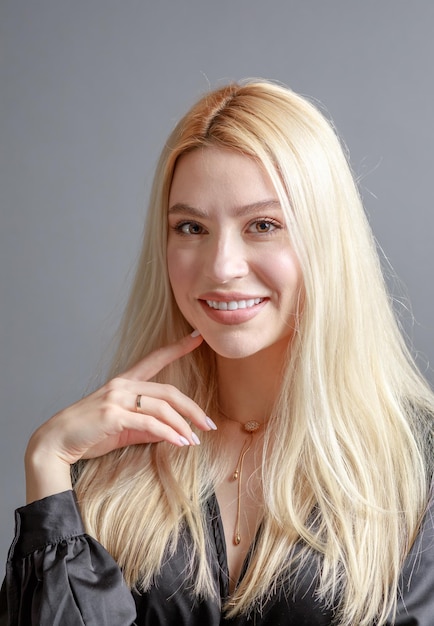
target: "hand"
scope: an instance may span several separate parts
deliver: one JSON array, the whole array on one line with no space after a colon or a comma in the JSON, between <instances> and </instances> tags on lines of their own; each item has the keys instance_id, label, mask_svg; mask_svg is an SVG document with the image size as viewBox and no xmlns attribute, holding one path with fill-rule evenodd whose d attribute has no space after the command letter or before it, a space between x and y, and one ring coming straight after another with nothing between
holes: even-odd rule
<instances>
[{"instance_id":1,"label":"hand","mask_svg":"<svg viewBox=\"0 0 434 626\"><path fill-rule=\"evenodd\" d=\"M199 406L173 386L148 381L164 367L198 347L203 337L190 335L175 343L152 352L132 368L75 404L59 412L39 428L30 439L26 454L26 464L28 480L28 499L33 500L70 487L69 466L80 459L98 457L115 449L135 444L165 441L177 446L195 445L199 442L186 419L202 430L210 430L213 425ZM137 395L141 395L140 410L136 407Z\"/></svg>"}]
</instances>

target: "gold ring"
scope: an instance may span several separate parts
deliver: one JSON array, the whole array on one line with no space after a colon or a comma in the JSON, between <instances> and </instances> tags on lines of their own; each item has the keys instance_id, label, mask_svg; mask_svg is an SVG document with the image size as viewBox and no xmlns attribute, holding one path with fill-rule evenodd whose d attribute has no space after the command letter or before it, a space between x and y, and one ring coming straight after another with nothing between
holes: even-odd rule
<instances>
[{"instance_id":1,"label":"gold ring","mask_svg":"<svg viewBox=\"0 0 434 626\"><path fill-rule=\"evenodd\" d=\"M141 408L141 399L142 395L140 393L136 398L136 411L139 412L140 412Z\"/></svg>"}]
</instances>

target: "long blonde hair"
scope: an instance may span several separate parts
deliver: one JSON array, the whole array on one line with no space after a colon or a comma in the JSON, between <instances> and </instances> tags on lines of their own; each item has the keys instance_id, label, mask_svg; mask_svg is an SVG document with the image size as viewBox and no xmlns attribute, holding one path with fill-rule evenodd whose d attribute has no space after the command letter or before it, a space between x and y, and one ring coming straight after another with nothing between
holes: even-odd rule
<instances>
[{"instance_id":1,"label":"long blonde hair","mask_svg":"<svg viewBox=\"0 0 434 626\"><path fill-rule=\"evenodd\" d=\"M190 329L174 302L166 269L167 208L171 181L178 156L197 147L221 146L253 156L265 168L276 188L303 274L303 309L292 344L282 386L267 432L263 468L265 510L261 534L244 577L224 608L230 616L245 612L264 602L282 577L295 587L298 572L307 561L318 563L318 596L328 606L338 606L338 623L344 626L383 623L395 607L400 569L415 537L426 506L432 469L433 395L417 369L399 331L385 286L375 245L346 156L330 123L311 103L286 88L266 81L250 81L229 85L204 95L175 127L160 157L152 189L142 251L120 334L119 346L111 373L117 375L152 350L179 338ZM128 583L146 589L151 585L168 553L176 548L181 527L188 526L194 544L189 568L195 572L195 593L215 597L207 556L207 533L204 527L204 506L220 469L215 440L202 434L202 445L192 449L175 449L166 444L134 446L85 463L75 487L88 531L104 544L122 567ZM211 415L217 406L215 367L212 351L205 345L165 370L155 379L177 385Z\"/></svg>"}]
</instances>

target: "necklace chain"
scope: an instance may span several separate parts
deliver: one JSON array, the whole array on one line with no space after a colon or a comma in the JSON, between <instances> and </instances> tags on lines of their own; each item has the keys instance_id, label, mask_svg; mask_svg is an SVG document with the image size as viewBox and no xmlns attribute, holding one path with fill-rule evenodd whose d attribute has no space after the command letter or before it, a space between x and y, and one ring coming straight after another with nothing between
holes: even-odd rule
<instances>
[{"instance_id":1,"label":"necklace chain","mask_svg":"<svg viewBox=\"0 0 434 626\"><path fill-rule=\"evenodd\" d=\"M224 418L239 424L248 435L243 444L237 463L237 465L232 475L233 480L237 482L237 510L233 541L234 545L237 546L241 543L240 523L241 515L241 500L242 478L244 459L252 444L254 435L258 432L262 425L261 423L255 420L250 420L243 424L229 417L222 412L220 412Z\"/></svg>"}]
</instances>

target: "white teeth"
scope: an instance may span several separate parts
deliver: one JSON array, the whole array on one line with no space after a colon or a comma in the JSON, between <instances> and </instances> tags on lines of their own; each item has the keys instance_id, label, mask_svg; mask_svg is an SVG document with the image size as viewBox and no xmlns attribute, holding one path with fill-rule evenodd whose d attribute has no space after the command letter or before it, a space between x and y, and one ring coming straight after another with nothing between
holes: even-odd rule
<instances>
[{"instance_id":1,"label":"white teeth","mask_svg":"<svg viewBox=\"0 0 434 626\"><path fill-rule=\"evenodd\" d=\"M249 308L262 302L264 298L256 298L252 299L235 301L216 301L208 300L206 301L209 307L218 310L233 310Z\"/></svg>"}]
</instances>

